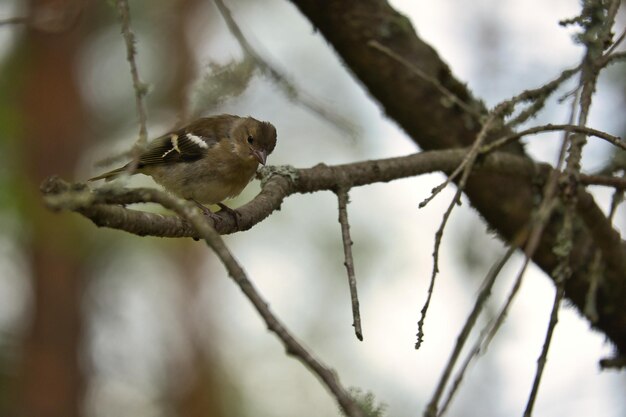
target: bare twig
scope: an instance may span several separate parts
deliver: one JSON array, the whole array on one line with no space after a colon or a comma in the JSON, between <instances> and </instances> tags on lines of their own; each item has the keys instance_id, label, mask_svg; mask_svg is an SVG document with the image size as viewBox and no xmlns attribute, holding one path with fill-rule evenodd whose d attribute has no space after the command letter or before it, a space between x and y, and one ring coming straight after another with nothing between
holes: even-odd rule
<instances>
[{"instance_id":1,"label":"bare twig","mask_svg":"<svg viewBox=\"0 0 626 417\"><path fill-rule=\"evenodd\" d=\"M339 188L336 192L338 199L338 209L339 213L338 220L341 226L342 236L342 240L344 251L345 260L344 264L347 271L353 318L353 325L357 339L361 341L363 340L359 307L359 303L352 251L353 242L350 235L350 226L348 221L347 206L349 202L348 191L343 188Z\"/></svg>"},{"instance_id":2,"label":"bare twig","mask_svg":"<svg viewBox=\"0 0 626 417\"><path fill-rule=\"evenodd\" d=\"M439 250L446 225L455 206L460 203L460 198L462 194L481 146L495 121L500 115L503 110L499 105L489 116L478 135L472 146L455 171L456 174L462 165L463 169L463 174L460 180L455 194L444 214L440 226L435 235L435 241L433 253L433 266L426 300L422 308L418 322L418 329L415 349L419 349L423 341L424 332L423 328L427 313L434 289L435 280L439 270L438 262L439 260ZM451 177L449 175L444 184L448 183Z\"/></svg>"},{"instance_id":3,"label":"bare twig","mask_svg":"<svg viewBox=\"0 0 626 417\"><path fill-rule=\"evenodd\" d=\"M545 124L547 125L538 126L505 136L481 147L480 152L483 154L490 152L518 139L533 134L557 131L564 131L584 134L597 137L603 139L620 148L626 150L626 141L617 136L611 135L605 132L583 126L580 126L568 124Z\"/></svg>"},{"instance_id":4,"label":"bare twig","mask_svg":"<svg viewBox=\"0 0 626 417\"><path fill-rule=\"evenodd\" d=\"M523 92L510 101L517 103L530 101L532 103L517 115L507 122L505 126L508 128L512 128L526 121L535 115L542 109L550 95L555 92L560 85L581 70L581 65L578 65L577 67L565 70L553 80L535 89L530 89ZM567 95L575 95L576 91Z\"/></svg>"},{"instance_id":5,"label":"bare twig","mask_svg":"<svg viewBox=\"0 0 626 417\"><path fill-rule=\"evenodd\" d=\"M607 64L610 64L615 63L626 60L626 52L615 52L608 56L607 57Z\"/></svg>"},{"instance_id":6,"label":"bare twig","mask_svg":"<svg viewBox=\"0 0 626 417\"><path fill-rule=\"evenodd\" d=\"M524 417L529 417L532 415L532 411L545 365L547 360L547 356L552 338L558 319L558 312L562 300L564 296L564 284L557 285L553 307L551 313L549 324L544 343L538 362L538 367L531 391L527 403L524 413Z\"/></svg>"},{"instance_id":7,"label":"bare twig","mask_svg":"<svg viewBox=\"0 0 626 417\"><path fill-rule=\"evenodd\" d=\"M529 236L524 247L525 259L508 296L484 342L482 350L486 350L505 319L510 307L518 292L521 286L525 272L533 255L537 249L539 245L543 231L550 217L558 202L556 196L559 178L559 174L565 161L566 153L569 139L566 131L563 137L558 159L557 165L555 170L551 172L543 191L542 200L534 215L533 221L531 225ZM574 109L578 102L576 95L572 103L572 109ZM570 116L570 125L573 117L573 112Z\"/></svg>"},{"instance_id":8,"label":"bare twig","mask_svg":"<svg viewBox=\"0 0 626 417\"><path fill-rule=\"evenodd\" d=\"M524 417L531 417L532 411L536 398L543 373L547 360L547 356L555 328L558 321L558 312L565 293L565 282L572 273L564 262L563 267L557 274L556 279L556 290L548 327L540 355L537 362L537 369L531 390L524 413ZM562 238L571 241L572 227L572 217L566 215L563 222L568 224L564 224L562 231ZM570 250L565 250L562 255L565 261L569 256Z\"/></svg>"},{"instance_id":9,"label":"bare twig","mask_svg":"<svg viewBox=\"0 0 626 417\"><path fill-rule=\"evenodd\" d=\"M457 178L459 174L463 171L467 162L469 153L468 153L461 162L451 174L447 176L445 180L440 184L431 190L431 194L425 199L419 203L418 207L421 208L425 207L431 201L442 191L453 181Z\"/></svg>"},{"instance_id":10,"label":"bare twig","mask_svg":"<svg viewBox=\"0 0 626 417\"><path fill-rule=\"evenodd\" d=\"M580 184L585 185L593 185L606 186L614 188L619 191L623 191L626 190L626 178L622 177L607 176L601 175L587 175L581 174L579 180Z\"/></svg>"},{"instance_id":11,"label":"bare twig","mask_svg":"<svg viewBox=\"0 0 626 417\"><path fill-rule=\"evenodd\" d=\"M547 359L548 353L555 327L558 321L558 311L565 292L565 284L572 273L570 266L570 255L573 247L574 223L578 198L579 179L581 170L582 151L587 142L586 136L582 134L576 134L565 137L569 140L570 145L568 150L567 161L563 176L564 187L562 193L562 197L565 207L562 226L558 236L554 250L559 260L555 273L556 292L551 315L542 350L537 363L537 368L524 413L524 417L531 417L532 412ZM586 125L599 74L602 67L602 51L611 38L611 29L621 0L611 0L606 11L607 17L592 26L585 26L586 32L581 38L586 47L586 52L583 60L579 84L581 88L577 125L581 127ZM598 13L595 9L603 6L599 3L590 2L583 7L583 15L588 12L590 21L594 21ZM575 114L575 109L571 110L571 120Z\"/></svg>"},{"instance_id":12,"label":"bare twig","mask_svg":"<svg viewBox=\"0 0 626 417\"><path fill-rule=\"evenodd\" d=\"M485 278L480 292L476 298L474 306L461 331L457 337L456 342L450 357L447 362L444 370L439 380L436 388L426 408L425 416L429 417L433 417L437 415L437 406L446 385L459 356L485 304L491 293L491 290L496 279L500 272L517 248L517 246L511 246L504 255L491 269ZM439 414L443 414L443 410Z\"/></svg>"},{"instance_id":13,"label":"bare twig","mask_svg":"<svg viewBox=\"0 0 626 417\"><path fill-rule=\"evenodd\" d=\"M600 63L603 67L610 60L613 53L621 43L622 42L626 39L626 29L623 29L621 33L618 37L607 50L604 54L604 56Z\"/></svg>"},{"instance_id":14,"label":"bare twig","mask_svg":"<svg viewBox=\"0 0 626 417\"><path fill-rule=\"evenodd\" d=\"M255 308L264 321L270 331L274 333L282 342L288 354L292 355L318 377L335 398L346 415L352 417L361 417L362 413L346 389L341 385L335 372L329 368L311 354L289 331L271 311L267 302L263 299L247 276L244 270L226 246L219 234L211 225L211 219L206 217L196 205L188 201L177 198L165 192L153 189L136 189L132 190L102 189L92 192L85 188L76 191L83 198L77 198L76 203L88 206L94 204L128 204L150 202L159 204L175 212L192 226L198 234L213 250L223 263L229 274Z\"/></svg>"},{"instance_id":15,"label":"bare twig","mask_svg":"<svg viewBox=\"0 0 626 417\"><path fill-rule=\"evenodd\" d=\"M554 80L537 89L527 90L497 105L488 117L470 151L457 169L440 184L431 191L431 195L421 202L419 206L421 208L425 206L439 193L458 177L462 170L466 172L471 169L477 155L487 153L522 137L527 135L546 131L559 130L568 130L568 125L548 125L532 128L521 132L508 135L485 146L481 146L490 132L495 121L511 111L519 102L532 101L533 105L505 125L511 127L526 120L540 109L548 96L563 82L579 71L581 66L572 69L565 70ZM619 138L597 130L578 126L574 128L582 132L588 132L603 139L607 140L619 147L626 149L626 144Z\"/></svg>"},{"instance_id":16,"label":"bare twig","mask_svg":"<svg viewBox=\"0 0 626 417\"><path fill-rule=\"evenodd\" d=\"M351 136L355 136L357 131L356 126L348 120L329 110L305 94L283 73L264 58L254 49L233 17L231 11L222 0L213 0L231 33L239 43L245 55L252 61L261 72L273 80L277 85L281 87L286 96L291 100L301 105L347 133Z\"/></svg>"},{"instance_id":17,"label":"bare twig","mask_svg":"<svg viewBox=\"0 0 626 417\"><path fill-rule=\"evenodd\" d=\"M252 283L248 278L245 272L232 255L217 232L209 226L201 212L198 208L191 208L191 204L186 203L186 207L179 214L184 215L195 227L208 245L213 249L224 264L230 275L253 305L268 327L282 342L288 354L294 356L316 375L331 393L347 416L352 417L363 417L362 412L349 393L341 384L335 372L329 368L311 354L288 330L271 311Z\"/></svg>"},{"instance_id":18,"label":"bare twig","mask_svg":"<svg viewBox=\"0 0 626 417\"><path fill-rule=\"evenodd\" d=\"M429 283L426 299L420 312L420 317L417 323L418 330L416 336L415 350L420 348L424 338L424 325L427 314L433 293L436 277L439 271L439 267L438 263L439 259L439 250L445 227L455 205L457 200L460 196L461 193L458 188L457 191L451 203L446 210L442 218L442 221L435 235L435 242L432 256L433 258L433 266Z\"/></svg>"},{"instance_id":19,"label":"bare twig","mask_svg":"<svg viewBox=\"0 0 626 417\"><path fill-rule=\"evenodd\" d=\"M139 136L134 146L136 155L147 143L147 118L144 100L144 96L147 94L148 86L140 80L139 74L135 57L136 53L135 45L136 41L135 36L130 26L130 10L127 0L115 0L116 7L118 11L121 21L121 31L125 42L127 53L127 59L129 63L135 97L136 110L139 120Z\"/></svg>"},{"instance_id":20,"label":"bare twig","mask_svg":"<svg viewBox=\"0 0 626 417\"><path fill-rule=\"evenodd\" d=\"M368 41L368 46L381 52L400 63L420 78L434 86L439 92L451 102L455 104L469 114L478 118L482 118L485 114L482 114L476 109L472 107L463 101L443 85L435 78L429 75L389 48L374 40Z\"/></svg>"},{"instance_id":21,"label":"bare twig","mask_svg":"<svg viewBox=\"0 0 626 417\"><path fill-rule=\"evenodd\" d=\"M481 331L477 339L460 367L452 383L452 385L449 389L446 397L443 401L436 417L441 417L445 414L453 400L456 393L460 387L464 377L473 359L479 356L481 352L481 347L488 333L488 331L492 324L491 319L486 326Z\"/></svg>"}]
</instances>

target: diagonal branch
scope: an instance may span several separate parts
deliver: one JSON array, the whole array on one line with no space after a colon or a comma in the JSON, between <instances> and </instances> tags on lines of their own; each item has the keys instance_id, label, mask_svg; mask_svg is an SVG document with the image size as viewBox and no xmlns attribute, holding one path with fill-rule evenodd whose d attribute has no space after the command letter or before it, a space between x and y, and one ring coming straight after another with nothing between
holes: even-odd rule
<instances>
[{"instance_id":1,"label":"diagonal branch","mask_svg":"<svg viewBox=\"0 0 626 417\"><path fill-rule=\"evenodd\" d=\"M395 10L384 0L345 1L341 0L291 0L335 49L347 66L381 105L388 116L396 121L422 149L429 150L467 147L474 141L482 123L458 105L450 105L450 100L432 83L417 75L411 68L417 68L468 106L482 113L483 106L453 74L433 48L418 37L410 21ZM477 172L469 178L465 191L471 203L486 221L504 240L511 242L518 231L528 224L540 191L530 178L503 176ZM588 272L597 248L606 247L606 243L599 240L595 228L615 231L606 217L595 218L593 227L588 222L587 214L580 210L579 201L573 236L571 263L572 274L565 287L565 297L583 313L590 281ZM607 334L623 355L626 350L626 314L623 263L616 258L603 258L604 280L597 292L596 305L600 306L599 321L591 324ZM557 215L550 218L532 260L550 276L559 261L552 252L560 226ZM408 66L371 47L373 41L386 46L404 59ZM520 144L508 144L504 151L529 159ZM487 142L513 133L508 127L504 126L491 134ZM626 256L626 249L619 242L613 250ZM596 204L588 201L588 209L595 214L599 209Z\"/></svg>"},{"instance_id":2,"label":"diagonal branch","mask_svg":"<svg viewBox=\"0 0 626 417\"><path fill-rule=\"evenodd\" d=\"M129 190L105 187L93 192L83 185L74 185L64 196L60 192L64 185L58 178L50 178L43 186L45 192L55 190L58 194L48 194L49 198L48 202L54 204L73 204L73 208L78 211L92 207L98 207L102 204L118 204L123 205L139 203L156 203L175 212L193 230L194 234L205 241L221 260L229 274L255 308L271 332L275 334L283 344L287 353L293 356L318 377L335 398L346 415L350 417L363 417L362 412L349 393L341 384L335 372L324 364L305 348L270 310L269 305L261 296L249 279L246 273L227 247L219 234L212 226L212 218L205 217L197 206L189 201L180 199L162 191L146 188Z\"/></svg>"}]
</instances>

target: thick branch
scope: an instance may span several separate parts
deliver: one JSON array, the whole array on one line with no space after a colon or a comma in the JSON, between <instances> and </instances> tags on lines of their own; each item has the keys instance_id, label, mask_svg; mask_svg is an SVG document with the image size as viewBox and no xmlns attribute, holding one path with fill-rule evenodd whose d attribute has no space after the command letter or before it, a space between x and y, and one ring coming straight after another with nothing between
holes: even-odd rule
<instances>
[{"instance_id":1,"label":"thick branch","mask_svg":"<svg viewBox=\"0 0 626 417\"><path fill-rule=\"evenodd\" d=\"M426 150L465 147L473 144L482 122L475 114L484 111L482 104L472 96L467 87L457 80L433 48L417 36L409 20L394 10L383 0L346 1L342 0L292 0L332 45L347 65L385 109L385 113L399 123L421 148ZM484 172L472 175L465 190L471 202L493 229L498 231L505 240L509 241L528 223L538 195L536 185L527 177L503 177ZM626 351L626 289L623 262L604 258L605 277L598 294L597 304L602 310L599 321L594 324L618 346L623 355ZM578 219L574 233L573 250L571 259L573 275L566 285L566 296L582 313L589 284L588 269L596 249L604 244L596 239L595 232L586 225L585 219ZM552 252L560 223L554 217L547 226L533 261L550 275L559 262ZM403 58L404 63L370 46L374 41ZM456 96L464 105L454 105L441 91L442 87ZM612 230L609 220L596 218L594 224L604 230ZM514 144L506 150L526 158L521 146ZM507 130L492 134L501 137L513 133ZM626 257L626 250L620 245L614 249ZM426 77L417 75L411 68L418 68ZM592 201L589 210L596 212L597 206ZM470 112L465 110L468 106L478 111Z\"/></svg>"},{"instance_id":2,"label":"thick branch","mask_svg":"<svg viewBox=\"0 0 626 417\"><path fill-rule=\"evenodd\" d=\"M279 210L284 198L295 193L308 193L326 190L333 191L341 187L349 188L441 171L449 174L463 159L467 150L455 150L423 152L399 157L330 166L322 164L306 169L268 167L264 173L265 177L261 192L250 202L238 208L240 228L238 230L232 215L219 212L215 214L220 220L214 223L215 228L221 235L249 229L266 218L275 210ZM86 184L71 184L52 176L41 187L46 203L51 209L76 211L90 219L98 226L124 230L140 236L181 237L198 238L193 229L178 217L129 209L125 205L151 202L144 194L143 189L118 189L112 194L108 185L92 191ZM503 153L495 153L485 157L476 168L476 172L496 172L501 175L535 177L540 181L550 169L549 165L533 163L529 160Z\"/></svg>"},{"instance_id":3,"label":"thick branch","mask_svg":"<svg viewBox=\"0 0 626 417\"><path fill-rule=\"evenodd\" d=\"M423 152L406 156L332 166L322 164L306 169L269 168L260 193L250 202L237 209L240 214L238 230L232 216L222 213L216 215L221 219L213 225L219 233L226 234L248 229L263 220L280 207L286 197L295 193L308 193L325 190L333 191L341 187L348 188L440 171L446 173L452 172L464 158L467 151L463 149ZM57 178L50 178L42 187L46 202L51 209L76 211L91 219L96 225L121 229L135 234L168 237L198 237L193 228L179 218L123 208L121 205L150 201L144 198L141 189L121 190L114 194L107 191L91 190L81 184L68 184ZM475 178L492 177L519 183L529 182L541 187L552 170L549 165L535 163L527 158L501 152L480 157L468 179L471 183ZM580 190L577 209L583 224L593 231L593 238L602 243L593 247L601 250L605 264L617 271L626 271L626 258L623 254L624 246L618 233L604 221L605 217L586 191ZM626 340L626 327L619 324L626 321L623 310L618 307L612 315L599 316L598 325L607 323L605 334L619 346L621 341ZM611 295L610 300L620 307L625 296L623 287L615 286L612 294L602 293L606 297ZM604 285L615 285L610 276L605 276ZM575 260L581 248L574 253ZM583 174L581 183L587 178Z\"/></svg>"}]
</instances>

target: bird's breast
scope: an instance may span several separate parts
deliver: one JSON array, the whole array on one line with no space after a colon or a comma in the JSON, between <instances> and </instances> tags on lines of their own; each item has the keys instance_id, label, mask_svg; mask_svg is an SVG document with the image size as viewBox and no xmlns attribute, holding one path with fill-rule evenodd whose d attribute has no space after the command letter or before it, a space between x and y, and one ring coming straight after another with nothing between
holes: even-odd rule
<instances>
[{"instance_id":1,"label":"bird's breast","mask_svg":"<svg viewBox=\"0 0 626 417\"><path fill-rule=\"evenodd\" d=\"M178 165L153 169L146 173L152 176L156 182L175 194L187 199L193 199L201 203L209 205L217 203L240 194L252 178L256 171L259 163L235 158L229 160L205 159Z\"/></svg>"}]
</instances>

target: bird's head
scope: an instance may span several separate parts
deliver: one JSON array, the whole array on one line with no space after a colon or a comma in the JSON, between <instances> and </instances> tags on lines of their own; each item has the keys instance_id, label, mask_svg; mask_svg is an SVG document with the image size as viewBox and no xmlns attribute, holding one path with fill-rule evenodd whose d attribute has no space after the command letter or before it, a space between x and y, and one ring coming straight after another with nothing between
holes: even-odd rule
<instances>
[{"instance_id":1,"label":"bird's head","mask_svg":"<svg viewBox=\"0 0 626 417\"><path fill-rule=\"evenodd\" d=\"M231 135L234 139L237 153L243 158L252 160L256 160L260 164L265 165L268 156L275 148L277 137L276 129L270 122L262 122L250 117L243 119L233 127L233 131Z\"/></svg>"}]
</instances>

